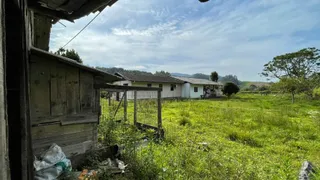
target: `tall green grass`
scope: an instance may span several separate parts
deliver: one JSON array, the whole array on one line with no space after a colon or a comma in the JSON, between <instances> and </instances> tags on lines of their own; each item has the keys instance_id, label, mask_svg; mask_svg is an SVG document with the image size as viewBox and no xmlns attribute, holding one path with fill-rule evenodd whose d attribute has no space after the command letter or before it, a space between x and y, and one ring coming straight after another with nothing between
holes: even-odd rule
<instances>
[{"instance_id":1,"label":"tall green grass","mask_svg":"<svg viewBox=\"0 0 320 180\"><path fill-rule=\"evenodd\" d=\"M131 173L127 175L127 179L297 179L301 164L305 160L309 160L316 166L320 166L320 158L319 154L320 144L320 101L312 101L302 98L297 98L296 104L291 104L290 97L271 95L267 96L255 95L241 95L232 99L172 101L163 101L163 124L165 131L165 139L157 143L151 141L145 146L137 146L143 136L148 136L152 138L151 134L138 132L134 127L123 124L116 124L106 118L101 120L99 131L100 141L106 144L121 144L125 146L124 156L125 162L129 164L128 169ZM142 114L154 114L155 107L145 103L150 107L140 108ZM157 122L155 117L149 117L146 122ZM133 106L130 101L128 111L132 112ZM132 116L128 120L132 124Z\"/></svg>"}]
</instances>

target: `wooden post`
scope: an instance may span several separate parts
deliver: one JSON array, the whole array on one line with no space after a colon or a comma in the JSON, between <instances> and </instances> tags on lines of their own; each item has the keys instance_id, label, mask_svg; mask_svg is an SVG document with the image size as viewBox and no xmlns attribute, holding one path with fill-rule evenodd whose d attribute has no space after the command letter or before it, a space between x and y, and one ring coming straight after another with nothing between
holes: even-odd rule
<instances>
[{"instance_id":1,"label":"wooden post","mask_svg":"<svg viewBox=\"0 0 320 180\"><path fill-rule=\"evenodd\" d=\"M124 91L124 121L127 121L127 91Z\"/></svg>"},{"instance_id":2,"label":"wooden post","mask_svg":"<svg viewBox=\"0 0 320 180\"><path fill-rule=\"evenodd\" d=\"M5 49L5 27L4 20L5 16L4 7L4 1L0 0L0 36L1 40L0 49L0 165L1 169L0 174L0 179L4 179L5 180L9 179L10 175L9 161L8 146L8 132L6 112L6 99L5 88L6 90L5 83L5 62L6 58Z\"/></svg>"},{"instance_id":3,"label":"wooden post","mask_svg":"<svg viewBox=\"0 0 320 180\"><path fill-rule=\"evenodd\" d=\"M10 1L4 1L5 17L5 30L6 40L5 44L6 48L6 63L5 65L7 97L7 116L9 131L9 155L11 171L11 179L33 179L33 158L30 120L29 99L29 94L30 90L29 85L29 35L30 31L27 31L28 23L27 0L12 0Z\"/></svg>"},{"instance_id":4,"label":"wooden post","mask_svg":"<svg viewBox=\"0 0 320 180\"><path fill-rule=\"evenodd\" d=\"M108 92L108 105L111 106L111 100L112 92Z\"/></svg>"},{"instance_id":5,"label":"wooden post","mask_svg":"<svg viewBox=\"0 0 320 180\"><path fill-rule=\"evenodd\" d=\"M137 91L134 91L134 124L136 127L137 123Z\"/></svg>"},{"instance_id":6,"label":"wooden post","mask_svg":"<svg viewBox=\"0 0 320 180\"><path fill-rule=\"evenodd\" d=\"M162 110L161 105L161 91L158 91L157 94L158 98L157 96L158 106L158 130L161 131L162 129L162 112L161 108Z\"/></svg>"}]
</instances>

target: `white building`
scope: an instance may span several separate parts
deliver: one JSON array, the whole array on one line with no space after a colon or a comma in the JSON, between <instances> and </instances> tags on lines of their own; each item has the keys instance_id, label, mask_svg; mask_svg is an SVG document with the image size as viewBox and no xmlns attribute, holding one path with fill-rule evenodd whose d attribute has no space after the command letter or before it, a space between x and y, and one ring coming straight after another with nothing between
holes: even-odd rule
<instances>
[{"instance_id":1,"label":"white building","mask_svg":"<svg viewBox=\"0 0 320 180\"><path fill-rule=\"evenodd\" d=\"M162 92L161 94L162 98L181 98L182 96L182 87L184 83L184 82L178 79L168 76L157 76L150 73L143 74L139 74L124 72L120 72L122 73L115 73L116 75L121 77L125 80L113 83L116 85L130 86L151 87L158 87L162 88ZM140 99L156 98L157 96L157 92L147 91L138 91L137 98ZM132 91L128 91L127 96L128 99L133 99L134 97L134 92ZM117 95L121 97L121 92Z\"/></svg>"},{"instance_id":2,"label":"white building","mask_svg":"<svg viewBox=\"0 0 320 180\"><path fill-rule=\"evenodd\" d=\"M209 80L193 78L179 77L173 77L184 82L182 89L182 98L201 98L218 97L222 96L222 90L223 84L216 82L214 82Z\"/></svg>"}]
</instances>

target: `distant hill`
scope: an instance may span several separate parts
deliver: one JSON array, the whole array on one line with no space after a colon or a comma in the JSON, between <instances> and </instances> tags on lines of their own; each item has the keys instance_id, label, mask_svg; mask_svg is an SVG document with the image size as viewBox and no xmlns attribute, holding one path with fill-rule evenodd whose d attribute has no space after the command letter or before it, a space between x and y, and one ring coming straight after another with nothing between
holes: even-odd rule
<instances>
[{"instance_id":1,"label":"distant hill","mask_svg":"<svg viewBox=\"0 0 320 180\"><path fill-rule=\"evenodd\" d=\"M181 73L169 73L173 76L180 77L190 77L193 75Z\"/></svg>"}]
</instances>

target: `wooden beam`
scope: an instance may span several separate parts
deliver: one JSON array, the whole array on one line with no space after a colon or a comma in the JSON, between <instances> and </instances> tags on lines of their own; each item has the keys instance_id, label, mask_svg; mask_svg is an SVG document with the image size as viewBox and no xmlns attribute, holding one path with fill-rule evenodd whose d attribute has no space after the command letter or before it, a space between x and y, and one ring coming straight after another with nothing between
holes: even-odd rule
<instances>
[{"instance_id":1,"label":"wooden beam","mask_svg":"<svg viewBox=\"0 0 320 180\"><path fill-rule=\"evenodd\" d=\"M32 143L30 131L31 131L30 123L29 94L30 91L29 86L29 37L27 27L29 26L27 6L27 0L11 0L9 1L5 0L5 12L6 48L6 83L8 91L7 92L7 113L9 129L9 155L11 170L11 179L33 179L33 159L31 143Z\"/></svg>"},{"instance_id":2,"label":"wooden beam","mask_svg":"<svg viewBox=\"0 0 320 180\"><path fill-rule=\"evenodd\" d=\"M137 91L134 91L134 124L136 127L137 123Z\"/></svg>"},{"instance_id":3,"label":"wooden beam","mask_svg":"<svg viewBox=\"0 0 320 180\"><path fill-rule=\"evenodd\" d=\"M123 101L124 96L122 96L121 100L120 100L116 110L113 117L114 119L121 105L122 99Z\"/></svg>"},{"instance_id":4,"label":"wooden beam","mask_svg":"<svg viewBox=\"0 0 320 180\"><path fill-rule=\"evenodd\" d=\"M1 40L0 47L0 165L1 169L0 174L0 179L5 179L3 180L9 179L10 175L10 171L8 157L9 156L8 151L8 127L7 125L8 123L6 115L6 110L7 106L6 101L6 94L5 75L5 68L6 56L5 51L6 53L5 46L5 26L4 21L5 17L4 4L4 0L0 0L0 36Z\"/></svg>"},{"instance_id":5,"label":"wooden beam","mask_svg":"<svg viewBox=\"0 0 320 180\"><path fill-rule=\"evenodd\" d=\"M112 90L117 91L115 90L132 91L136 90L139 91L160 91L163 89L161 88L147 87L131 86L122 86L118 85L102 84L95 84L94 87L98 89L107 89L111 91Z\"/></svg>"},{"instance_id":6,"label":"wooden beam","mask_svg":"<svg viewBox=\"0 0 320 180\"><path fill-rule=\"evenodd\" d=\"M68 14L62 12L49 9L41 6L42 5L36 4L29 4L29 7L28 8L33 11L38 13L44 15L51 17L54 19L62 19L67 20L71 22L74 22L74 20L67 15Z\"/></svg>"},{"instance_id":7,"label":"wooden beam","mask_svg":"<svg viewBox=\"0 0 320 180\"><path fill-rule=\"evenodd\" d=\"M127 91L125 91L123 97L124 95L124 121L127 121Z\"/></svg>"},{"instance_id":8,"label":"wooden beam","mask_svg":"<svg viewBox=\"0 0 320 180\"><path fill-rule=\"evenodd\" d=\"M89 0L91 1L87 1L87 3L83 5L82 6L82 7L77 10L75 10L72 14L68 16L69 18L74 20L75 19L81 18L83 16L90 14L92 12L101 11L107 6L112 6L118 0Z\"/></svg>"},{"instance_id":9,"label":"wooden beam","mask_svg":"<svg viewBox=\"0 0 320 180\"><path fill-rule=\"evenodd\" d=\"M162 113L161 98L161 91L159 91L157 92L158 98L157 96L158 108L158 130L161 130L162 128Z\"/></svg>"}]
</instances>

